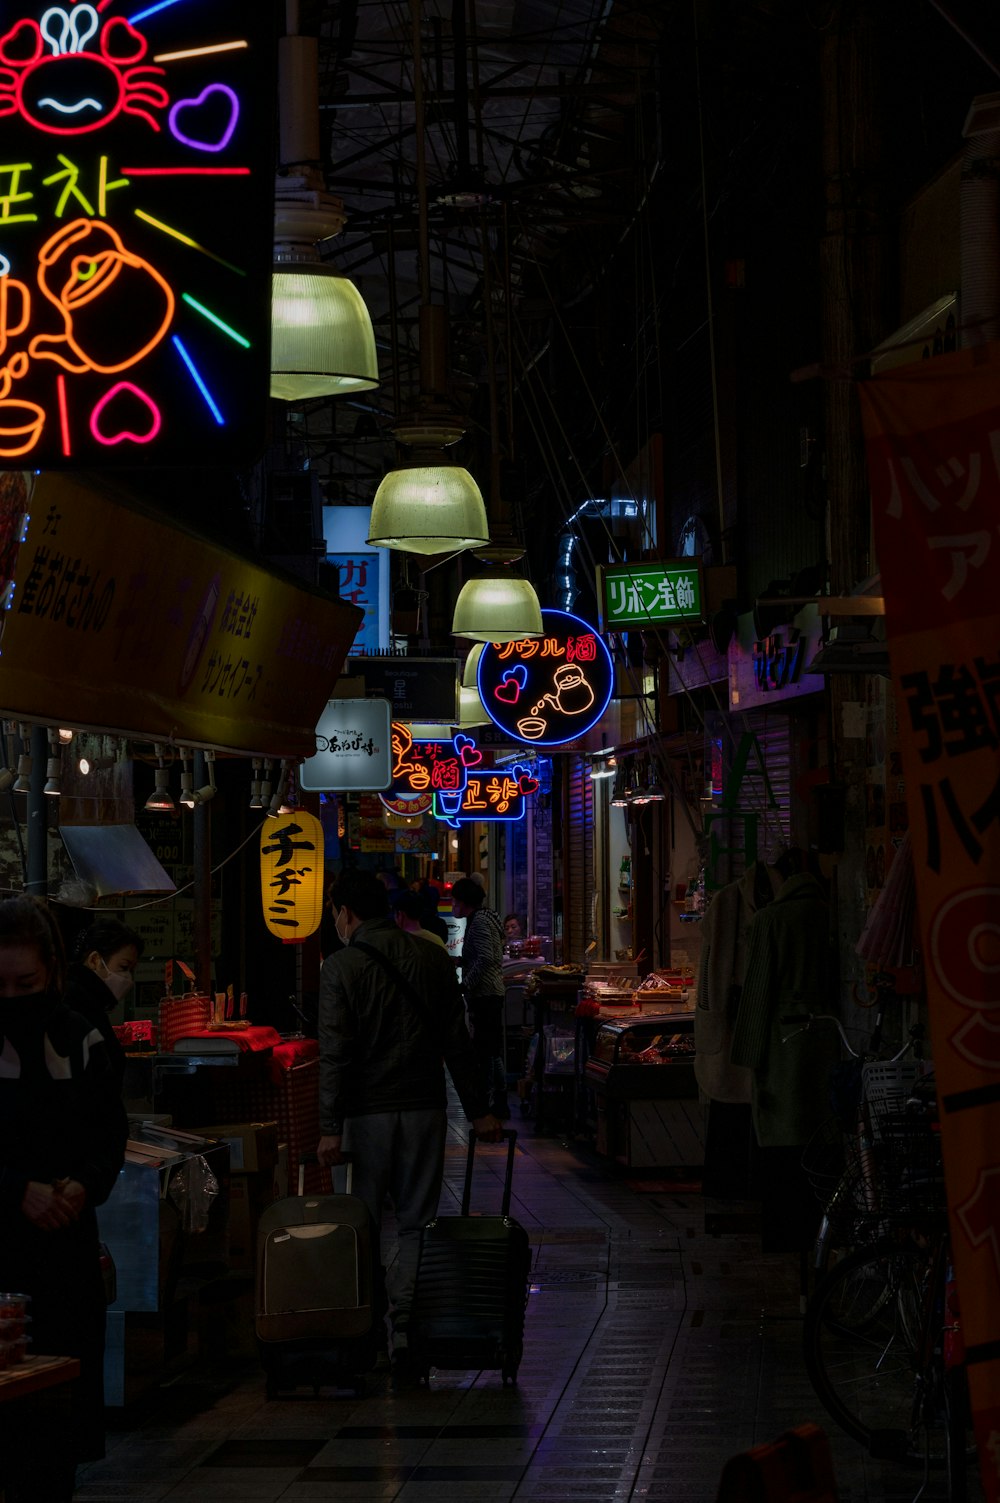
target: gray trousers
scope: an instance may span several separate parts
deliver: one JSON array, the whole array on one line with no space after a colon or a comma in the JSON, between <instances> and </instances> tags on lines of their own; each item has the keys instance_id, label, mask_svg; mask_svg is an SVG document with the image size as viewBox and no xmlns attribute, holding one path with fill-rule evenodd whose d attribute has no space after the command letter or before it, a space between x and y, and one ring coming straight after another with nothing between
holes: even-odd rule
<instances>
[{"instance_id":1,"label":"gray trousers","mask_svg":"<svg viewBox=\"0 0 1000 1503\"><path fill-rule=\"evenodd\" d=\"M395 1212L399 1253L387 1272L386 1283L394 1345L405 1345L405 1330L412 1299L419 1256L421 1230L438 1212L443 1174L446 1114L443 1109L424 1109L362 1115L345 1119L342 1149L353 1156L352 1192L364 1200L380 1234L383 1210L387 1195Z\"/></svg>"}]
</instances>

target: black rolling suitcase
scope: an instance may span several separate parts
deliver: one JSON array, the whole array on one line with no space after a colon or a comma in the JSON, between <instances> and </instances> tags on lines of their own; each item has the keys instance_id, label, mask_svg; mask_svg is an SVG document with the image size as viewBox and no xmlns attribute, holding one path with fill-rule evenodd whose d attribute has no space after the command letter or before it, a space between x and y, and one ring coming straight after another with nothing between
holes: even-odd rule
<instances>
[{"instance_id":1,"label":"black rolling suitcase","mask_svg":"<svg viewBox=\"0 0 1000 1503\"><path fill-rule=\"evenodd\" d=\"M521 1356L530 1256L527 1233L509 1214L517 1132L508 1129L503 1135L509 1148L500 1216L470 1216L470 1204L476 1133L470 1132L461 1216L441 1216L424 1228L408 1336L411 1357L421 1378L427 1382L431 1368L448 1369L499 1368L504 1382L515 1381Z\"/></svg>"},{"instance_id":2,"label":"black rolling suitcase","mask_svg":"<svg viewBox=\"0 0 1000 1503\"><path fill-rule=\"evenodd\" d=\"M307 1385L317 1392L321 1386L348 1387L361 1394L365 1375L377 1361L376 1250L370 1215L364 1201L351 1194L351 1161L347 1158L347 1194L303 1195L304 1161L299 1166L299 1194L275 1202L262 1213L258 1229L255 1330L261 1361L265 1371L268 1399Z\"/></svg>"}]
</instances>

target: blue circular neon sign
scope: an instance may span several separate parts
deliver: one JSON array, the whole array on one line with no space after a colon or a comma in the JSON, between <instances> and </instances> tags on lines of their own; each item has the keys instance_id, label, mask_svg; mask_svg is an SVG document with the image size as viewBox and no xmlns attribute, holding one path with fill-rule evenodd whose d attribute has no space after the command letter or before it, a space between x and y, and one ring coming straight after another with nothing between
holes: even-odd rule
<instances>
[{"instance_id":1,"label":"blue circular neon sign","mask_svg":"<svg viewBox=\"0 0 1000 1503\"><path fill-rule=\"evenodd\" d=\"M493 722L513 740L541 746L557 746L578 739L600 720L611 698L615 679L611 655L594 626L570 613L553 609L542 609L544 636L504 644L488 643L480 656L477 681L481 701Z\"/></svg>"}]
</instances>

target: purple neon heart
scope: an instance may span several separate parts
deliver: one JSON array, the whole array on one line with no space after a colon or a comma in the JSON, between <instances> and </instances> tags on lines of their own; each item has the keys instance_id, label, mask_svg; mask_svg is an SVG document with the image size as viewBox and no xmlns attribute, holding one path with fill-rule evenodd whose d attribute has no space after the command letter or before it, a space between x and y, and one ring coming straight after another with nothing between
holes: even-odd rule
<instances>
[{"instance_id":1,"label":"purple neon heart","mask_svg":"<svg viewBox=\"0 0 1000 1503\"><path fill-rule=\"evenodd\" d=\"M214 83L206 86L198 96L179 100L174 104L169 113L168 120L169 128L178 141L197 150L212 152L222 151L230 142L239 117L240 109L239 99L234 90L225 84ZM214 144L187 135L178 127L177 118L182 110L201 107L210 96L218 93L226 95L230 102L230 117L221 139Z\"/></svg>"}]
</instances>

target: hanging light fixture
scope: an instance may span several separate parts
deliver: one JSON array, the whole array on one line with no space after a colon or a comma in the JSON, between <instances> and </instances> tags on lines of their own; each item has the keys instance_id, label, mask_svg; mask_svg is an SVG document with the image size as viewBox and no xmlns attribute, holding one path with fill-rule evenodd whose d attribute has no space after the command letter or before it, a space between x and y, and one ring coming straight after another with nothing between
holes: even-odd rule
<instances>
[{"instance_id":1,"label":"hanging light fixture","mask_svg":"<svg viewBox=\"0 0 1000 1503\"><path fill-rule=\"evenodd\" d=\"M59 742L63 745L67 745L71 743L75 734L74 730L70 728L59 728L57 732Z\"/></svg>"},{"instance_id":2,"label":"hanging light fixture","mask_svg":"<svg viewBox=\"0 0 1000 1503\"><path fill-rule=\"evenodd\" d=\"M593 761L590 771L590 780L595 781L607 780L615 777L618 769L617 759L613 753L605 758Z\"/></svg>"},{"instance_id":3,"label":"hanging light fixture","mask_svg":"<svg viewBox=\"0 0 1000 1503\"><path fill-rule=\"evenodd\" d=\"M298 0L290 0L286 8L289 33L278 40L280 169L276 182L271 334L271 397L291 401L371 390L378 385L378 362L371 320L360 293L351 281L320 260L316 245L340 233L345 221L342 202L326 191L320 165L318 62L318 38L298 35Z\"/></svg>"},{"instance_id":4,"label":"hanging light fixture","mask_svg":"<svg viewBox=\"0 0 1000 1503\"><path fill-rule=\"evenodd\" d=\"M298 811L298 800L294 770L289 764L286 777L286 791L278 811L279 815L291 814Z\"/></svg>"},{"instance_id":5,"label":"hanging light fixture","mask_svg":"<svg viewBox=\"0 0 1000 1503\"><path fill-rule=\"evenodd\" d=\"M46 766L46 779L43 789L43 794L49 797L61 797L61 791L62 758L59 754L60 744L60 737L58 729L50 728L48 732L48 756Z\"/></svg>"},{"instance_id":6,"label":"hanging light fixture","mask_svg":"<svg viewBox=\"0 0 1000 1503\"><path fill-rule=\"evenodd\" d=\"M93 757L81 756L77 762L77 770L81 775L88 776L97 771L104 770L116 765L117 758L113 756L101 756Z\"/></svg>"},{"instance_id":7,"label":"hanging light fixture","mask_svg":"<svg viewBox=\"0 0 1000 1503\"><path fill-rule=\"evenodd\" d=\"M22 749L18 759L16 780L13 785L13 792L27 794L31 792L32 757L30 753L31 737L31 727L22 723L19 727L19 732L22 744Z\"/></svg>"},{"instance_id":8,"label":"hanging light fixture","mask_svg":"<svg viewBox=\"0 0 1000 1503\"><path fill-rule=\"evenodd\" d=\"M263 808L261 771L262 767L262 758L252 758L252 765L251 794L249 808L253 810L259 810Z\"/></svg>"},{"instance_id":9,"label":"hanging light fixture","mask_svg":"<svg viewBox=\"0 0 1000 1503\"><path fill-rule=\"evenodd\" d=\"M469 580L463 585L455 605L451 631L454 635L485 643L491 642L502 643L543 636L544 631L539 600L530 582L522 577L498 572Z\"/></svg>"},{"instance_id":10,"label":"hanging light fixture","mask_svg":"<svg viewBox=\"0 0 1000 1503\"><path fill-rule=\"evenodd\" d=\"M164 765L163 747L157 744L154 748L158 763L154 776L154 789L145 802L144 809L149 812L174 813L176 806L169 789L169 769Z\"/></svg>"},{"instance_id":11,"label":"hanging light fixture","mask_svg":"<svg viewBox=\"0 0 1000 1503\"><path fill-rule=\"evenodd\" d=\"M268 818L276 819L281 812L285 799L290 768L290 764L286 761L282 761L277 785L266 811Z\"/></svg>"},{"instance_id":12,"label":"hanging light fixture","mask_svg":"<svg viewBox=\"0 0 1000 1503\"><path fill-rule=\"evenodd\" d=\"M215 777L215 752L209 747L204 753L206 772L208 780L206 785L194 790L191 794L191 808L210 802L215 796L217 791Z\"/></svg>"},{"instance_id":13,"label":"hanging light fixture","mask_svg":"<svg viewBox=\"0 0 1000 1503\"><path fill-rule=\"evenodd\" d=\"M628 764L624 761L619 761L615 776L612 794L610 801L611 806L622 808L627 807L630 801L628 786L629 777Z\"/></svg>"},{"instance_id":14,"label":"hanging light fixture","mask_svg":"<svg viewBox=\"0 0 1000 1503\"><path fill-rule=\"evenodd\" d=\"M478 670L479 660L485 647L486 643L477 643L470 649L465 661L459 695L459 726L464 729L490 723L490 718L482 702L478 688Z\"/></svg>"},{"instance_id":15,"label":"hanging light fixture","mask_svg":"<svg viewBox=\"0 0 1000 1503\"><path fill-rule=\"evenodd\" d=\"M180 776L181 790L178 802L184 807L191 808L195 807L195 797L193 787L193 776L188 753L183 747L180 754L181 758L181 772Z\"/></svg>"}]
</instances>

